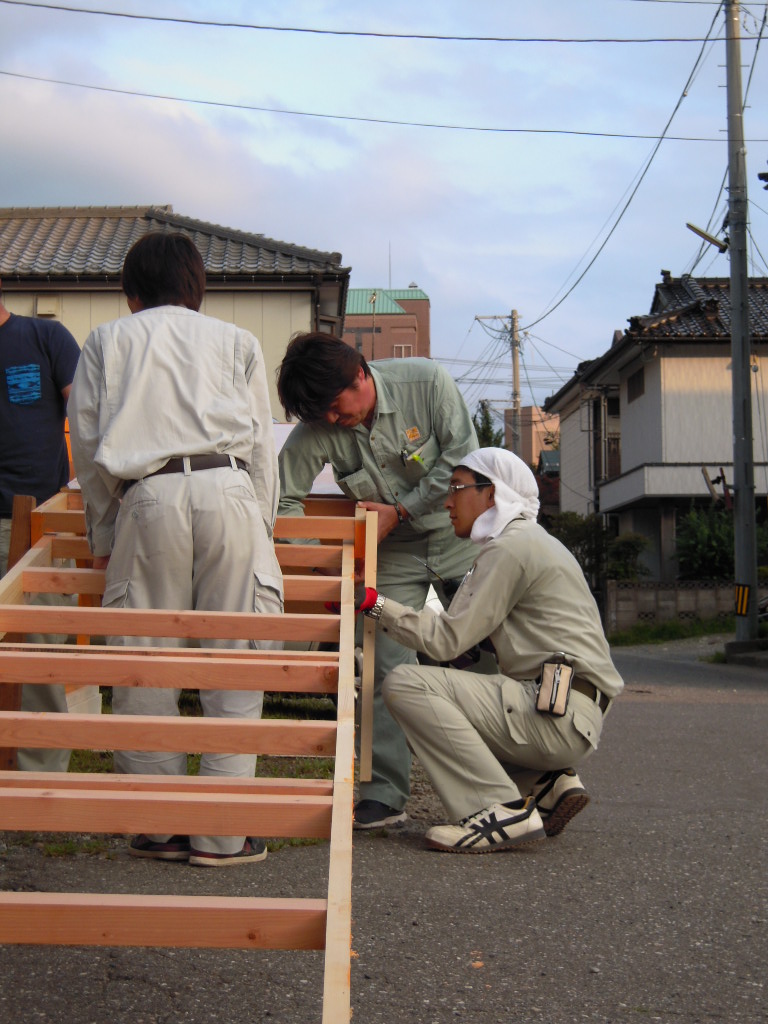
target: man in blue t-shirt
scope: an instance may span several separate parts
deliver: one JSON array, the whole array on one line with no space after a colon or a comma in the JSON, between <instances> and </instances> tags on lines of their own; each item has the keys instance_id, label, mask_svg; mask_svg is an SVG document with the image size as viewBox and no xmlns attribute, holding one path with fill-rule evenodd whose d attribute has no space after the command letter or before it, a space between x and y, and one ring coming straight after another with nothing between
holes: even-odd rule
<instances>
[{"instance_id":1,"label":"man in blue t-shirt","mask_svg":"<svg viewBox=\"0 0 768 1024\"><path fill-rule=\"evenodd\" d=\"M3 304L0 289L0 577L6 573L14 494L31 495L41 504L69 482L69 464L65 435L66 404L81 350L71 333L59 322L11 314ZM30 685L23 688L22 709L32 711L67 711L64 687L57 685ZM18 767L27 770L67 770L69 750L19 750Z\"/></svg>"}]
</instances>

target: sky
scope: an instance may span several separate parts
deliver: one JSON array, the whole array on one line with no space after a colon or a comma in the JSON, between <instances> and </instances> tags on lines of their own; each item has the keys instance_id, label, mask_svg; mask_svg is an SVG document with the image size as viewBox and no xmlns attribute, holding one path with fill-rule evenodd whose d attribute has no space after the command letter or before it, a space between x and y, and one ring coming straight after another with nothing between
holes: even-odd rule
<instances>
[{"instance_id":1,"label":"sky","mask_svg":"<svg viewBox=\"0 0 768 1024\"><path fill-rule=\"evenodd\" d=\"M730 260L685 228L688 221L719 236L727 210L727 127L725 20L718 0L387 0L216 0L82 0L82 6L0 2L0 206L171 205L178 214L341 255L354 287L405 288L415 282L430 297L432 352L459 381L470 408L487 398L495 412L511 402L512 374L508 329L514 309L520 329L521 404L539 404L568 380L580 362L602 355L631 316L648 313L661 272L728 277ZM768 276L768 197L756 175L768 168L768 31L765 2L741 4L741 52L750 230L750 275Z\"/></svg>"}]
</instances>

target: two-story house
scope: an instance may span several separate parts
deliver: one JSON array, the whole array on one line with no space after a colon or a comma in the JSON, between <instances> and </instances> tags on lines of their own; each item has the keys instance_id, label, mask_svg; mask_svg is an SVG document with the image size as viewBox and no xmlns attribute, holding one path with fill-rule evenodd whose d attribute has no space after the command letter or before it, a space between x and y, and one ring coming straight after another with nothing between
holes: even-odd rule
<instances>
[{"instance_id":1,"label":"two-story house","mask_svg":"<svg viewBox=\"0 0 768 1024\"><path fill-rule=\"evenodd\" d=\"M670 581L676 577L675 544L676 521L693 506L712 501L708 480L720 479L718 489L733 482L733 428L730 281L723 278L674 278L664 270L648 315L631 317L627 331L616 333L610 348L602 357L580 364L572 378L543 404L545 411L560 415L560 510L610 516L617 533L636 532L648 538L649 546L644 559L653 580ZM761 514L765 513L768 490L768 277L749 280L749 316L752 345L752 413L755 492Z\"/></svg>"}]
</instances>

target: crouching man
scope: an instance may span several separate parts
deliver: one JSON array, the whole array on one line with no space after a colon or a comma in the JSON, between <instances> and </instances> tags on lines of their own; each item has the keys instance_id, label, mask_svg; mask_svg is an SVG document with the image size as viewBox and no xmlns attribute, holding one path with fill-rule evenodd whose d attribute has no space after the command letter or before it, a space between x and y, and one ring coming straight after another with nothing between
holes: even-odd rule
<instances>
[{"instance_id":1,"label":"crouching man","mask_svg":"<svg viewBox=\"0 0 768 1024\"><path fill-rule=\"evenodd\" d=\"M590 800L573 767L598 747L605 713L624 685L612 662L596 605L579 565L565 547L536 523L539 504L536 480L524 462L507 450L488 448L470 452L454 470L445 504L457 537L468 537L479 546L478 555L447 610L415 610L359 586L356 604L393 639L440 662L450 661L487 637L494 645L501 674L483 675L448 667L400 665L387 674L383 688L384 701L428 774L453 823L431 828L425 835L429 847L455 853L483 853L505 850L558 834Z\"/></svg>"}]
</instances>

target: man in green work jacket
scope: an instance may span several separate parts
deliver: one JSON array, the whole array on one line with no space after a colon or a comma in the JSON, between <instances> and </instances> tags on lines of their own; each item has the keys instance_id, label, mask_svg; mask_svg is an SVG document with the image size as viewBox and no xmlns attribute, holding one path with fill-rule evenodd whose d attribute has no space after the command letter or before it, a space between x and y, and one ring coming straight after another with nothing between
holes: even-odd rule
<instances>
[{"instance_id":1,"label":"man in green work jacket","mask_svg":"<svg viewBox=\"0 0 768 1024\"><path fill-rule=\"evenodd\" d=\"M423 608L431 583L445 605L475 556L469 540L456 538L443 504L453 468L478 445L472 418L453 380L439 364L424 358L395 359L368 363L359 352L333 336L313 331L293 337L278 372L278 393L288 418L300 420L280 452L280 515L303 515L303 502L325 464L330 464L341 491L378 515L377 591L413 608ZM367 829L402 823L409 794L411 756L404 735L382 702L381 683L395 666L416 662L416 654L380 633L376 644L371 782L360 784L360 798L355 808L355 828Z\"/></svg>"}]
</instances>

